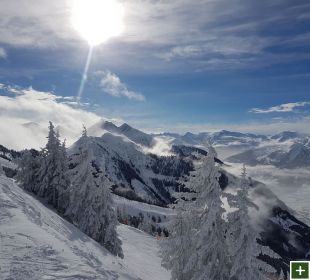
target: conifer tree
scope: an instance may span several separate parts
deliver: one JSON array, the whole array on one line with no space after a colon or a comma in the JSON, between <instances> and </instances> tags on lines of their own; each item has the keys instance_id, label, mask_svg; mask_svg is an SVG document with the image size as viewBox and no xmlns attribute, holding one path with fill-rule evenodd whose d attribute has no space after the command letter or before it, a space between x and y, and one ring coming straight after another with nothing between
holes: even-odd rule
<instances>
[{"instance_id":1,"label":"conifer tree","mask_svg":"<svg viewBox=\"0 0 310 280\"><path fill-rule=\"evenodd\" d=\"M36 189L38 184L38 173L40 166L40 156L38 151L31 149L33 150L23 150L21 158L17 161L18 167L17 180L21 187L30 192L35 192Z\"/></svg>"},{"instance_id":2,"label":"conifer tree","mask_svg":"<svg viewBox=\"0 0 310 280\"><path fill-rule=\"evenodd\" d=\"M221 198L221 189L219 183L219 170L215 163L216 152L212 146L210 146L207 155L203 160L201 168L195 178L198 178L192 182L193 188L197 193L196 206L200 211L200 216L198 230L194 240L196 249L189 262L196 265L192 279L197 280L203 280L207 279L212 280L226 280L229 275L229 270L230 260L229 260L225 234L226 226L225 222L222 217L223 213L225 212Z\"/></svg>"},{"instance_id":3,"label":"conifer tree","mask_svg":"<svg viewBox=\"0 0 310 280\"><path fill-rule=\"evenodd\" d=\"M193 236L195 231L194 224L195 217L191 215L192 211L188 206L190 205L185 202L180 198L175 206L176 208L176 216L173 218L168 227L169 229L169 237L162 240L161 245L162 265L167 269L171 270L171 280L185 280L192 279L192 269L188 269L188 262L192 253L195 248L193 242Z\"/></svg>"},{"instance_id":4,"label":"conifer tree","mask_svg":"<svg viewBox=\"0 0 310 280\"><path fill-rule=\"evenodd\" d=\"M35 191L38 195L47 199L48 203L52 204L55 208L61 212L64 212L66 204L66 199L64 198L67 190L69 186L70 182L67 172L67 156L66 154L65 141L62 145L59 138L59 133L55 131L54 125L50 121L49 126L48 140L45 148L41 152L40 168L38 174L39 182ZM59 198L61 201L60 203Z\"/></svg>"},{"instance_id":5,"label":"conifer tree","mask_svg":"<svg viewBox=\"0 0 310 280\"><path fill-rule=\"evenodd\" d=\"M163 265L167 268L171 269L172 275L172 280L219 280L226 279L229 275L229 260L225 237L225 231L226 227L225 222L222 217L224 210L222 206L221 195L221 190L218 182L219 176L218 168L215 164L216 151L210 146L207 157L202 158L201 164L188 180L187 187L195 191L196 200L192 201L193 193L180 193L179 196L185 199L179 198L178 209L177 214L173 220L171 225L169 238L163 242L162 247Z\"/></svg>"},{"instance_id":6,"label":"conifer tree","mask_svg":"<svg viewBox=\"0 0 310 280\"><path fill-rule=\"evenodd\" d=\"M87 132L84 126L82 136L77 143L78 151L72 157L71 164L75 167L70 170L73 180L70 189L70 198L69 207L64 215L74 223L78 228L108 249L113 254L123 258L121 242L117 234L116 229L118 224L116 211L110 190L112 184L103 171L99 168L94 156L92 148L90 147L91 139L87 136Z\"/></svg>"},{"instance_id":7,"label":"conifer tree","mask_svg":"<svg viewBox=\"0 0 310 280\"><path fill-rule=\"evenodd\" d=\"M241 178L241 186L237 193L237 196L228 196L228 200L231 206L238 209L238 210L228 214L229 224L229 234L230 238L229 247L229 252L231 256L232 264L230 274L230 279L235 280L246 280L251 279L264 280L271 275L275 273L275 269L265 262L257 258L260 255L266 254L269 256L276 257L276 255L269 247L260 245L257 243L259 236L256 229L251 224L249 213L249 207L259 208L255 204L250 201L248 196L249 186L246 176L246 168L243 166Z\"/></svg>"}]
</instances>

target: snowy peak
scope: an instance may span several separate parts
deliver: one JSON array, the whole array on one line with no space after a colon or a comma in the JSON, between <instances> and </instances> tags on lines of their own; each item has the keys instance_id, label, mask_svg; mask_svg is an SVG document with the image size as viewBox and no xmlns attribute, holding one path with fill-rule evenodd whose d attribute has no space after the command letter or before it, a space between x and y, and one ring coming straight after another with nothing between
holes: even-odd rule
<instances>
[{"instance_id":1,"label":"snowy peak","mask_svg":"<svg viewBox=\"0 0 310 280\"><path fill-rule=\"evenodd\" d=\"M278 140L280 142L282 142L290 140L294 140L299 139L303 137L302 135L296 132L288 131L284 131L271 137L271 139Z\"/></svg>"},{"instance_id":2,"label":"snowy peak","mask_svg":"<svg viewBox=\"0 0 310 280\"><path fill-rule=\"evenodd\" d=\"M106 121L102 123L102 128L110 132L114 132L118 131L118 127L113 123L108 121Z\"/></svg>"},{"instance_id":3,"label":"snowy peak","mask_svg":"<svg viewBox=\"0 0 310 280\"><path fill-rule=\"evenodd\" d=\"M130 131L134 129L126 123L125 123L123 124L119 127L119 130L124 133Z\"/></svg>"},{"instance_id":4,"label":"snowy peak","mask_svg":"<svg viewBox=\"0 0 310 280\"><path fill-rule=\"evenodd\" d=\"M153 138L152 136L132 127L126 123L125 123L118 127L113 123L108 121L102 120L97 123L88 129L88 133L89 135L98 137L103 135L104 133L109 132L113 134L124 136L128 139L137 144L142 145L147 147L151 147L153 143Z\"/></svg>"},{"instance_id":5,"label":"snowy peak","mask_svg":"<svg viewBox=\"0 0 310 280\"><path fill-rule=\"evenodd\" d=\"M151 147L153 142L153 138L152 136L141 131L137 129L133 128L126 123L125 123L118 128L120 134L124 135L129 139L136 143L144 146Z\"/></svg>"},{"instance_id":6,"label":"snowy peak","mask_svg":"<svg viewBox=\"0 0 310 280\"><path fill-rule=\"evenodd\" d=\"M104 120L100 120L100 121L96 123L88 129L88 134L92 136L97 136L97 137L101 136L106 132L118 133L118 127L113 123L109 121Z\"/></svg>"},{"instance_id":7,"label":"snowy peak","mask_svg":"<svg viewBox=\"0 0 310 280\"><path fill-rule=\"evenodd\" d=\"M250 149L227 158L227 161L231 162L240 163L244 163L251 166L260 165L273 165L277 167L293 169L293 168L308 167L310 166L310 149L309 144L307 139L304 139L304 141L297 141L291 145L291 141L287 142L288 144L277 145L269 146L264 146L252 149Z\"/></svg>"},{"instance_id":8,"label":"snowy peak","mask_svg":"<svg viewBox=\"0 0 310 280\"><path fill-rule=\"evenodd\" d=\"M223 146L228 145L247 147L257 146L263 141L268 140L268 137L263 135L259 135L247 133L242 133L225 130L214 132L204 132L196 134L189 132L185 133L184 135L180 135L175 133L163 133L162 135L170 137L173 139L172 144L179 145L205 146L207 146L210 142L214 145L219 145Z\"/></svg>"}]
</instances>

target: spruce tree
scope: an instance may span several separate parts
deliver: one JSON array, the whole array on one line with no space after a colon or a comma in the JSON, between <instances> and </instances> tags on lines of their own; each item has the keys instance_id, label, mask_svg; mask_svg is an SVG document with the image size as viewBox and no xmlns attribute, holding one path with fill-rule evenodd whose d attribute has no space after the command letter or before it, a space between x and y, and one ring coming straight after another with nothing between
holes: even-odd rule
<instances>
[{"instance_id":1,"label":"spruce tree","mask_svg":"<svg viewBox=\"0 0 310 280\"><path fill-rule=\"evenodd\" d=\"M219 169L215 163L216 152L212 146L210 146L207 155L203 160L202 165L192 184L194 189L197 193L196 206L200 211L200 216L197 234L195 237L195 245L196 251L192 256L192 264L196 263L196 265L192 279L197 280L226 280L229 275L229 270L230 260L229 260L225 234L226 226L225 222L222 217L223 213L225 212L221 198L221 189L219 183Z\"/></svg>"},{"instance_id":2,"label":"spruce tree","mask_svg":"<svg viewBox=\"0 0 310 280\"><path fill-rule=\"evenodd\" d=\"M192 267L189 268L188 264L190 257L195 249L193 242L193 237L195 233L195 218L192 214L191 208L189 208L189 203L185 202L180 198L175 206L176 210L176 214L168 226L169 230L169 237L164 239L160 242L161 247L162 265L167 269L171 270L171 280L185 280L192 279ZM180 196L183 194L179 193Z\"/></svg>"},{"instance_id":3,"label":"spruce tree","mask_svg":"<svg viewBox=\"0 0 310 280\"><path fill-rule=\"evenodd\" d=\"M62 144L57 151L58 155L57 157L58 159L56 162L56 174L54 182L57 187L57 197L56 204L55 206L58 211L63 214L67 208L69 204L69 195L70 179L68 175L68 158L66 148L66 143L64 140Z\"/></svg>"},{"instance_id":4,"label":"spruce tree","mask_svg":"<svg viewBox=\"0 0 310 280\"><path fill-rule=\"evenodd\" d=\"M60 139L59 133L55 131L54 125L50 121L49 126L48 140L45 148L41 152L40 168L38 172L38 176L39 182L35 191L40 196L47 199L48 203L52 204L55 208L61 212L64 212L66 205L66 201L69 199L65 199L66 192L70 184L70 181L67 172L67 158L65 144L61 144Z\"/></svg>"},{"instance_id":5,"label":"spruce tree","mask_svg":"<svg viewBox=\"0 0 310 280\"><path fill-rule=\"evenodd\" d=\"M216 153L214 149L210 146L207 157L200 158L200 165L196 167L196 171L192 173L186 186L196 193L179 193L179 202L177 205L177 213L171 222L169 238L164 241L162 245L163 266L172 270L172 280L217 280L228 279L229 273L229 262L228 253L225 236L226 225L222 217L224 210L222 206L221 195L221 190L218 182L219 176L219 172L214 160Z\"/></svg>"},{"instance_id":6,"label":"spruce tree","mask_svg":"<svg viewBox=\"0 0 310 280\"><path fill-rule=\"evenodd\" d=\"M38 174L40 166L40 160L41 160L39 152L35 150L31 149L32 150L24 150L20 159L17 160L18 167L17 180L21 187L30 192L34 192L37 188L39 182L38 179Z\"/></svg>"},{"instance_id":7,"label":"spruce tree","mask_svg":"<svg viewBox=\"0 0 310 280\"><path fill-rule=\"evenodd\" d=\"M105 172L100 169L98 164L95 160L92 148L90 146L91 140L87 135L86 129L84 128L82 136L76 144L79 149L72 155L71 164L73 167L70 171L72 178L72 183L70 189L70 198L69 207L64 215L75 224L78 228L108 249L113 254L123 258L121 242L117 234L116 228L118 224L117 216L110 190L112 184L106 176Z\"/></svg>"},{"instance_id":8,"label":"spruce tree","mask_svg":"<svg viewBox=\"0 0 310 280\"><path fill-rule=\"evenodd\" d=\"M231 257L232 263L230 274L230 279L235 280L246 280L251 279L264 280L271 275L275 273L275 269L265 262L257 258L260 255L265 255L276 257L276 255L269 247L260 245L257 242L260 237L258 232L251 224L249 213L249 207L259 208L249 200L249 184L246 175L246 168L243 166L241 178L241 184L236 196L228 195L228 201L232 207L239 209L228 214L229 224L229 234L230 238L229 247L229 252Z\"/></svg>"}]
</instances>

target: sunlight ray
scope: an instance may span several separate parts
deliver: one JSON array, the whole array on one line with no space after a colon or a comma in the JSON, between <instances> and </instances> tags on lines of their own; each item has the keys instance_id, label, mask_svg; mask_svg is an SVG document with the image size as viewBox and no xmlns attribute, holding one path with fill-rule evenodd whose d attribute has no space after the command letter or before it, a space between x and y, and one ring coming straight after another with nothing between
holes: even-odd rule
<instances>
[{"instance_id":1,"label":"sunlight ray","mask_svg":"<svg viewBox=\"0 0 310 280\"><path fill-rule=\"evenodd\" d=\"M83 73L82 78L80 84L80 85L77 96L77 102L80 103L81 97L82 97L86 82L87 82L88 74L88 72L92 56L93 51L93 47L91 46L90 46L87 57Z\"/></svg>"}]
</instances>

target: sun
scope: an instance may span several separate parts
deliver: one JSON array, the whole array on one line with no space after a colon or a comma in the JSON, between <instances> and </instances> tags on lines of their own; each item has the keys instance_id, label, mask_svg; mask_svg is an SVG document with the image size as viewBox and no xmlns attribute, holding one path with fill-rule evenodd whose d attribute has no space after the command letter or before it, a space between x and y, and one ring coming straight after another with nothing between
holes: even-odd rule
<instances>
[{"instance_id":1,"label":"sun","mask_svg":"<svg viewBox=\"0 0 310 280\"><path fill-rule=\"evenodd\" d=\"M72 10L71 21L73 26L80 34L89 44L91 46L95 46L100 44L112 37L117 36L121 34L124 28L123 19L124 13L124 9L123 5L116 0L72 0Z\"/></svg>"}]
</instances>

